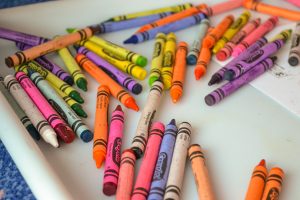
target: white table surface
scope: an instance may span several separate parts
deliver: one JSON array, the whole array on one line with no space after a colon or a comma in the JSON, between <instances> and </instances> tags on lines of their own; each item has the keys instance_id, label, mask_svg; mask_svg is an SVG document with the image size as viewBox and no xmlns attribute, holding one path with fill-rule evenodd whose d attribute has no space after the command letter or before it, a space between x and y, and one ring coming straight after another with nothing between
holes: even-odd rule
<instances>
[{"instance_id":1,"label":"white table surface","mask_svg":"<svg viewBox=\"0 0 300 200\"><path fill-rule=\"evenodd\" d=\"M194 81L193 67L188 67L184 89L184 96L178 104L174 105L171 101L169 92L165 93L155 119L167 123L174 117L178 122L187 121L191 123L193 127L191 143L199 143L204 148L210 174L217 199L226 200L239 200L244 198L248 184L253 168L262 158L266 159L269 168L276 166L282 167L286 173L280 199L287 200L300 199L300 163L299 159L300 149L300 119L269 98L250 86L244 87L212 108L204 104L204 96L215 88L206 86L212 73L218 69L218 64L212 63L209 67L207 75L199 81ZM116 0L112 1L104 0L100 1L96 0L81 1L77 0L65 0L0 10L0 26L46 37L51 37L58 34L65 34L65 27L83 27L100 22L116 15L182 3L180 0L146 1L133 0L129 1ZM78 139L70 145L63 144L60 149L55 149L41 141L39 146L62 181L77 200L114 199L114 197L106 197L102 192L102 185L103 169L96 169L92 156L92 142L85 144ZM83 106L90 116L84 121L93 129L97 82L87 75L89 79L88 92L81 92L86 102ZM125 109L125 126L123 142L123 149L129 148L141 113ZM190 164L187 162L183 188L182 199L187 200L197 199L197 192ZM4 58L17 50L12 42L0 40L0 72L5 75L13 72L4 65ZM126 47L147 57L150 62L154 40L136 45L126 45ZM104 38L119 44L133 33L135 29L102 35ZM177 33L178 41L182 40L191 43L198 28L194 27ZM139 106L143 108L149 89L147 80L141 82L144 87L143 93L135 97ZM296 9L296 8L287 3L278 0L270 2ZM211 18L214 26L226 14ZM110 100L110 111L112 111L118 103L114 98ZM1 129L1 125L11 119L0 118L0 131L6 131ZM242 8L231 12L236 16L241 13ZM252 16L261 16L266 20L266 16L254 12ZM58 63L62 63L56 55L51 57ZM207 3L211 6L219 0L213 0ZM280 24L286 24L291 22L285 20L280 20ZM192 0L190 2L196 3L200 1ZM150 65L145 68L149 71Z\"/></svg>"}]
</instances>

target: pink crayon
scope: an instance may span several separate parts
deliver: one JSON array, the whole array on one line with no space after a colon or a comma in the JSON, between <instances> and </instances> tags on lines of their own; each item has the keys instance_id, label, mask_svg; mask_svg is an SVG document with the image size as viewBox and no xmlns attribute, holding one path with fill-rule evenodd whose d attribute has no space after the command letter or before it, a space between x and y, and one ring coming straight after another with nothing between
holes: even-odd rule
<instances>
[{"instance_id":1,"label":"pink crayon","mask_svg":"<svg viewBox=\"0 0 300 200\"><path fill-rule=\"evenodd\" d=\"M299 7L300 9L300 1L298 0L285 0Z\"/></svg>"},{"instance_id":2,"label":"pink crayon","mask_svg":"<svg viewBox=\"0 0 300 200\"><path fill-rule=\"evenodd\" d=\"M234 48L248 35L255 29L259 26L261 20L260 17L249 22L224 46L216 55L217 59L221 61L223 61L227 59L231 56L232 53Z\"/></svg>"},{"instance_id":3,"label":"pink crayon","mask_svg":"<svg viewBox=\"0 0 300 200\"><path fill-rule=\"evenodd\" d=\"M266 34L274 28L278 21L278 17L276 16L272 16L266 21L262 24L255 30L245 38L244 39L243 41L234 48L233 53L232 52L233 57L236 57L246 49L252 44L260 38Z\"/></svg>"},{"instance_id":4,"label":"pink crayon","mask_svg":"<svg viewBox=\"0 0 300 200\"><path fill-rule=\"evenodd\" d=\"M124 113L120 105L118 105L114 111L113 110L110 126L108 142L106 159L105 166L103 184L103 193L108 196L110 196L116 194L117 186L118 185L119 169L121 158L121 149L123 132L124 124Z\"/></svg>"},{"instance_id":5,"label":"pink crayon","mask_svg":"<svg viewBox=\"0 0 300 200\"><path fill-rule=\"evenodd\" d=\"M45 98L40 92L39 90L30 79L24 72L17 72L15 76L18 81L21 85L22 87L28 95L36 105L45 118L61 139L66 143L71 143L75 138L75 134L72 129L68 126L55 110L52 107Z\"/></svg>"},{"instance_id":6,"label":"pink crayon","mask_svg":"<svg viewBox=\"0 0 300 200\"><path fill-rule=\"evenodd\" d=\"M210 7L203 8L203 11L206 15L211 16L215 16L215 15L223 13L237 8L242 7L243 3L243 0L228 0L230 1L225 1L221 3L216 4Z\"/></svg>"},{"instance_id":7,"label":"pink crayon","mask_svg":"<svg viewBox=\"0 0 300 200\"><path fill-rule=\"evenodd\" d=\"M136 181L132 195L131 200L146 200L150 190L151 182L159 151L161 143L165 128L163 123L158 122L154 122L151 127L148 142L146 148L144 157L142 161L138 175Z\"/></svg>"}]
</instances>

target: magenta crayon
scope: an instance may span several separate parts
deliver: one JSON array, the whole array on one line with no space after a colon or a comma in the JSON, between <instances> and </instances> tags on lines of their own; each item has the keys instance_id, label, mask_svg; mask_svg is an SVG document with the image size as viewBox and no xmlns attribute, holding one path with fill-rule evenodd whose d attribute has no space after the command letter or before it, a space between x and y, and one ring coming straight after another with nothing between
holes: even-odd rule
<instances>
[{"instance_id":1,"label":"magenta crayon","mask_svg":"<svg viewBox=\"0 0 300 200\"><path fill-rule=\"evenodd\" d=\"M15 76L25 91L32 100L36 105L45 118L61 139L66 143L71 143L75 138L75 134L72 130L52 107L34 84L27 75L23 72L17 72Z\"/></svg>"},{"instance_id":2,"label":"magenta crayon","mask_svg":"<svg viewBox=\"0 0 300 200\"><path fill-rule=\"evenodd\" d=\"M244 73L268 57L275 53L285 44L285 40L276 40L267 44L250 55L247 59L243 60L240 61L233 66L225 72L224 77L225 80L230 80L230 81Z\"/></svg>"},{"instance_id":3,"label":"magenta crayon","mask_svg":"<svg viewBox=\"0 0 300 200\"><path fill-rule=\"evenodd\" d=\"M252 32L239 43L234 49L232 55L233 57L237 57L240 54L252 44L260 38L266 34L273 29L276 25L278 21L278 17L276 16L272 16L274 17L271 17Z\"/></svg>"},{"instance_id":4,"label":"magenta crayon","mask_svg":"<svg viewBox=\"0 0 300 200\"><path fill-rule=\"evenodd\" d=\"M163 126L165 125L160 122L154 122L151 127L147 145L146 147L145 154L142 161L138 174L135 184L131 200L146 200L149 193L151 182L155 167L160 147L160 146L164 132L165 127Z\"/></svg>"},{"instance_id":5,"label":"magenta crayon","mask_svg":"<svg viewBox=\"0 0 300 200\"><path fill-rule=\"evenodd\" d=\"M276 57L271 57L273 58L267 58L253 67L248 71L243 74L239 77L230 82L229 82L217 89L212 92L205 97L205 101L207 105L211 106L218 103L220 101L234 92L244 85L248 83L256 78L267 70L273 67Z\"/></svg>"},{"instance_id":6,"label":"magenta crayon","mask_svg":"<svg viewBox=\"0 0 300 200\"><path fill-rule=\"evenodd\" d=\"M227 70L228 70L241 60L247 59L252 53L259 49L267 43L269 41L264 37L261 38L254 43L248 48L244 51L237 57L233 59L223 67L213 74L208 84L210 86L214 84L219 83L224 79L224 75Z\"/></svg>"},{"instance_id":7,"label":"magenta crayon","mask_svg":"<svg viewBox=\"0 0 300 200\"><path fill-rule=\"evenodd\" d=\"M47 56L41 56L35 59L35 61L41 65L44 68L48 70L58 77L59 78L70 85L73 85L74 82L73 79L70 74L69 74L56 64L45 57ZM22 51L30 48L33 46L27 45L25 44L20 42L16 42L16 46Z\"/></svg>"},{"instance_id":8,"label":"magenta crayon","mask_svg":"<svg viewBox=\"0 0 300 200\"><path fill-rule=\"evenodd\" d=\"M41 37L29 34L16 31L7 29L2 27L0 27L0 38L13 41L18 42L24 43L28 45L35 46L43 43L48 41L48 39Z\"/></svg>"},{"instance_id":9,"label":"magenta crayon","mask_svg":"<svg viewBox=\"0 0 300 200\"><path fill-rule=\"evenodd\" d=\"M229 58L231 55L236 45L237 45L248 35L259 26L261 20L259 19L261 18L257 18L249 22L224 46L216 55L216 56L218 60L223 61Z\"/></svg>"},{"instance_id":10,"label":"magenta crayon","mask_svg":"<svg viewBox=\"0 0 300 200\"><path fill-rule=\"evenodd\" d=\"M120 165L119 174L118 186L117 189L116 200L130 200L133 186L134 178L134 171L136 158L134 152L130 149L126 149L128 150L124 150L121 157L121 161Z\"/></svg>"},{"instance_id":11,"label":"magenta crayon","mask_svg":"<svg viewBox=\"0 0 300 200\"><path fill-rule=\"evenodd\" d=\"M120 105L118 105L114 111L113 111L110 123L109 137L108 140L107 153L106 157L104 174L103 185L103 193L108 196L110 196L116 194L117 186L118 185L119 169L121 158L121 149L123 133L124 123L124 113Z\"/></svg>"}]
</instances>

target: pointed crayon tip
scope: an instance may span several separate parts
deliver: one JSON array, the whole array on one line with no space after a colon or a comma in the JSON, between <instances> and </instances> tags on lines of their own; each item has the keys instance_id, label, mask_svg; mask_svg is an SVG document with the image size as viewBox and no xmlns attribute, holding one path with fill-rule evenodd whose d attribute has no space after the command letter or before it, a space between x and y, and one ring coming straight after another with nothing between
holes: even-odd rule
<instances>
[{"instance_id":1,"label":"pointed crayon tip","mask_svg":"<svg viewBox=\"0 0 300 200\"><path fill-rule=\"evenodd\" d=\"M258 165L261 166L262 166L266 167L266 163L265 159L262 159Z\"/></svg>"},{"instance_id":2,"label":"pointed crayon tip","mask_svg":"<svg viewBox=\"0 0 300 200\"><path fill-rule=\"evenodd\" d=\"M138 43L138 39L137 36L134 35L132 36L123 42L125 44L134 44Z\"/></svg>"},{"instance_id":3,"label":"pointed crayon tip","mask_svg":"<svg viewBox=\"0 0 300 200\"><path fill-rule=\"evenodd\" d=\"M139 108L134 99L132 97L130 98L124 103L126 107L127 107L136 111L139 111Z\"/></svg>"},{"instance_id":4,"label":"pointed crayon tip","mask_svg":"<svg viewBox=\"0 0 300 200\"><path fill-rule=\"evenodd\" d=\"M119 104L115 109L115 111L123 111L121 106Z\"/></svg>"},{"instance_id":5,"label":"pointed crayon tip","mask_svg":"<svg viewBox=\"0 0 300 200\"><path fill-rule=\"evenodd\" d=\"M172 119L169 124L174 125L176 125L176 120L174 119Z\"/></svg>"},{"instance_id":6,"label":"pointed crayon tip","mask_svg":"<svg viewBox=\"0 0 300 200\"><path fill-rule=\"evenodd\" d=\"M194 73L196 81L197 80L198 80L204 75L205 71L205 69L203 68L197 68L196 66Z\"/></svg>"},{"instance_id":7,"label":"pointed crayon tip","mask_svg":"<svg viewBox=\"0 0 300 200\"><path fill-rule=\"evenodd\" d=\"M96 154L96 156L94 156L95 164L96 162L96 167L99 168L101 167L103 162L105 158L103 155L104 154Z\"/></svg>"}]
</instances>

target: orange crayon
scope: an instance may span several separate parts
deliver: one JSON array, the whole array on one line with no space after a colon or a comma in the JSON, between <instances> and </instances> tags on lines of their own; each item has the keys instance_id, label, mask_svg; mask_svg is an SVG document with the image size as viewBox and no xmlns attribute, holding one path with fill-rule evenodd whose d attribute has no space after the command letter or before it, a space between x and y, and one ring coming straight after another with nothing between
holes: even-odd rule
<instances>
[{"instance_id":1,"label":"orange crayon","mask_svg":"<svg viewBox=\"0 0 300 200\"><path fill-rule=\"evenodd\" d=\"M228 15L208 34L207 35L203 40L203 41L202 45L207 48L212 48L215 44L222 36L232 23L233 23L234 19L233 15Z\"/></svg>"},{"instance_id":2,"label":"orange crayon","mask_svg":"<svg viewBox=\"0 0 300 200\"><path fill-rule=\"evenodd\" d=\"M109 98L110 92L107 86L103 85L102 85L98 87L97 94L96 110L94 126L94 132L93 153L93 159L95 160L97 169L98 168L100 168L106 156L107 143L108 129L108 120L107 118L108 114Z\"/></svg>"},{"instance_id":3,"label":"orange crayon","mask_svg":"<svg viewBox=\"0 0 300 200\"><path fill-rule=\"evenodd\" d=\"M263 160L259 161L261 162L254 168L252 175L248 188L245 200L261 200L263 193L267 176L267 170L264 158Z\"/></svg>"},{"instance_id":4,"label":"orange crayon","mask_svg":"<svg viewBox=\"0 0 300 200\"><path fill-rule=\"evenodd\" d=\"M183 91L183 85L185 77L186 68L186 64L187 46L188 46L186 42L180 42L178 45L176 53L174 69L173 74L171 89L170 90L170 94L173 102L175 103L181 98Z\"/></svg>"},{"instance_id":5,"label":"orange crayon","mask_svg":"<svg viewBox=\"0 0 300 200\"><path fill-rule=\"evenodd\" d=\"M205 158L200 145L196 144L194 144L189 147L188 152L188 156L191 163L192 168L195 180L197 187L198 195L198 199L205 200L213 200L215 199L214 195L210 181L207 167L205 162Z\"/></svg>"},{"instance_id":6,"label":"orange crayon","mask_svg":"<svg viewBox=\"0 0 300 200\"><path fill-rule=\"evenodd\" d=\"M281 190L283 178L284 178L284 173L282 169L278 167L276 167L271 169L268 176L266 181L266 185L264 191L263 196L261 200L279 200L279 195Z\"/></svg>"},{"instance_id":7,"label":"orange crayon","mask_svg":"<svg viewBox=\"0 0 300 200\"><path fill-rule=\"evenodd\" d=\"M300 12L298 11L286 9L280 7L267 4L254 0L245 0L243 4L247 9L251 9L259 12L268 14L274 16L282 17L290 20L299 21L300 19Z\"/></svg>"},{"instance_id":8,"label":"orange crayon","mask_svg":"<svg viewBox=\"0 0 300 200\"><path fill-rule=\"evenodd\" d=\"M34 59L46 54L71 45L79 41L84 40L93 35L94 31L93 29L88 27L88 28L83 29L73 33L62 36L41 44L25 50L24 51L20 51L6 58L5 57L5 62L8 67L12 67L23 64Z\"/></svg>"},{"instance_id":9,"label":"orange crayon","mask_svg":"<svg viewBox=\"0 0 300 200\"><path fill-rule=\"evenodd\" d=\"M134 98L126 91L111 78L101 69L85 56L82 54L77 54L75 58L79 65L86 71L96 80L101 84L106 85L109 89L112 95L116 98L123 104L127 107L136 111L140 110L139 109L138 105L136 103Z\"/></svg>"},{"instance_id":10,"label":"orange crayon","mask_svg":"<svg viewBox=\"0 0 300 200\"><path fill-rule=\"evenodd\" d=\"M199 57L198 58L196 66L194 70L195 79L198 80L203 76L206 72L207 67L210 62L211 58L211 53L210 49L206 48L207 47L202 46Z\"/></svg>"}]
</instances>

